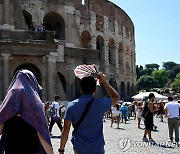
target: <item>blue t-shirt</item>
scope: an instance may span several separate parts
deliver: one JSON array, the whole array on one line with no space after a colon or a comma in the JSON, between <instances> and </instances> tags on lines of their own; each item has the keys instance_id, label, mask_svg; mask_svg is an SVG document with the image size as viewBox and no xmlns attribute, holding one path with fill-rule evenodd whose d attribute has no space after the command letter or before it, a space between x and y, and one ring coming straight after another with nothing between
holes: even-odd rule
<instances>
[{"instance_id":1,"label":"blue t-shirt","mask_svg":"<svg viewBox=\"0 0 180 154\"><path fill-rule=\"evenodd\" d=\"M122 115L126 115L128 111L128 107L124 105L122 105L120 109L120 110L122 113Z\"/></svg>"},{"instance_id":2,"label":"blue t-shirt","mask_svg":"<svg viewBox=\"0 0 180 154\"><path fill-rule=\"evenodd\" d=\"M99 98L94 100L86 116L80 125L76 132L71 141L74 147L77 151L82 153L85 154L91 154L100 152L104 150L104 146L105 142L104 143L103 128L103 117L104 113L110 110L112 103L112 99L108 98ZM83 112L85 108L88 103L93 97L93 95L87 95L83 94L80 98L69 103L65 114L65 120L67 120L71 121L73 126L76 124Z\"/></svg>"}]
</instances>

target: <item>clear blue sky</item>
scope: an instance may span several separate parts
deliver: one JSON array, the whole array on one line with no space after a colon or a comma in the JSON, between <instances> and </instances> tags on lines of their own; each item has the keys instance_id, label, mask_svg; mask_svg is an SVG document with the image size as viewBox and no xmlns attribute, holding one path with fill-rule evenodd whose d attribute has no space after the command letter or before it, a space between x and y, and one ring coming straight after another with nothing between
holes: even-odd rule
<instances>
[{"instance_id":1,"label":"clear blue sky","mask_svg":"<svg viewBox=\"0 0 180 154\"><path fill-rule=\"evenodd\" d=\"M136 51L136 65L143 65L151 63L156 63L162 66L162 62L173 61L180 64L180 0L109 0L121 8L129 15L133 22L135 27Z\"/></svg>"}]
</instances>

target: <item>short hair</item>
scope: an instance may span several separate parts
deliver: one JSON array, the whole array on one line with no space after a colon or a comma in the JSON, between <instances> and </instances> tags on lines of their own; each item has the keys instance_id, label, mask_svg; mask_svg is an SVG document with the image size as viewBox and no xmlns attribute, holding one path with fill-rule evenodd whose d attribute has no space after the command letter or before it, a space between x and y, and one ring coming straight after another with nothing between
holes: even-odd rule
<instances>
[{"instance_id":1,"label":"short hair","mask_svg":"<svg viewBox=\"0 0 180 154\"><path fill-rule=\"evenodd\" d=\"M173 101L173 97L171 96L169 96L168 99L168 101Z\"/></svg>"},{"instance_id":2,"label":"short hair","mask_svg":"<svg viewBox=\"0 0 180 154\"><path fill-rule=\"evenodd\" d=\"M96 89L96 81L94 77L93 76L90 76L82 78L81 82L80 83L81 89L84 95L85 94L93 94L95 89Z\"/></svg>"},{"instance_id":3,"label":"short hair","mask_svg":"<svg viewBox=\"0 0 180 154\"><path fill-rule=\"evenodd\" d=\"M155 99L155 97L154 93L149 93L149 98L150 100L153 96Z\"/></svg>"},{"instance_id":4,"label":"short hair","mask_svg":"<svg viewBox=\"0 0 180 154\"><path fill-rule=\"evenodd\" d=\"M56 95L54 98L55 102L56 101L60 99L59 95Z\"/></svg>"}]
</instances>

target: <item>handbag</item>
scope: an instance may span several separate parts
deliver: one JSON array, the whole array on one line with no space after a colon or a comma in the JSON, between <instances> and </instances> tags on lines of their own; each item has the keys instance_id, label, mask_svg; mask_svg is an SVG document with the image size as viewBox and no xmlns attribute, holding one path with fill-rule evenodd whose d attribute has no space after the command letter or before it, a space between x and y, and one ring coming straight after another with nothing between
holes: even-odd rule
<instances>
[{"instance_id":1,"label":"handbag","mask_svg":"<svg viewBox=\"0 0 180 154\"><path fill-rule=\"evenodd\" d=\"M93 97L88 103L86 107L78 121L74 127L74 129L72 133L73 137L77 131L77 130L84 119L87 114L89 110L91 105L93 104L91 103L95 100L94 99Z\"/></svg>"},{"instance_id":2,"label":"handbag","mask_svg":"<svg viewBox=\"0 0 180 154\"><path fill-rule=\"evenodd\" d=\"M151 110L148 110L144 115L142 112L141 118L144 122L145 118L149 112Z\"/></svg>"}]
</instances>

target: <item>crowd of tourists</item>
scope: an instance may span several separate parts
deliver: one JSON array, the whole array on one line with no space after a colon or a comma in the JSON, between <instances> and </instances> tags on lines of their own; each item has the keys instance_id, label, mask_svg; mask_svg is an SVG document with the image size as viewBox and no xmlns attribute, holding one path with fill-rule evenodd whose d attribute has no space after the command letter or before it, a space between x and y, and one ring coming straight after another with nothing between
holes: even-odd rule
<instances>
[{"instance_id":1,"label":"crowd of tourists","mask_svg":"<svg viewBox=\"0 0 180 154\"><path fill-rule=\"evenodd\" d=\"M150 93L148 99L144 101L135 101L130 104L126 103L127 102L122 103L118 103L113 107L106 113L105 114L105 119L111 119L111 122L110 127L113 127L114 120L117 124L117 128L121 127L120 126L120 123L126 122L133 118L134 122L137 118L137 127L140 129L145 130L144 133L143 139L141 139L145 142L149 142L154 143L156 142L152 139L151 132L152 131L157 129L157 126L155 126L153 118L155 114L157 118L160 118L160 122L163 122L163 117L168 117L169 138L169 140L168 141L173 143L173 130L175 133L175 143L179 145L179 135L180 115L180 101L175 101L174 102L173 97L168 97L168 103L162 102L164 101L156 102L155 101L155 95L152 93ZM141 128L141 127L141 123L143 123L145 127ZM146 138L147 134L149 138L149 139Z\"/></svg>"},{"instance_id":2,"label":"crowd of tourists","mask_svg":"<svg viewBox=\"0 0 180 154\"><path fill-rule=\"evenodd\" d=\"M99 82L105 87L109 94L110 98L95 98L94 95L96 92L96 79L92 76L87 76L82 78L80 84L80 90L82 94L79 98L69 103L66 110L64 104L59 104L60 98L57 94L54 98L54 100L50 105L48 102L42 103L40 91L37 81L33 73L27 70L19 70L14 76L11 82L6 95L0 107L0 133L1 137L0 144L0 154L46 154L54 154L50 138L53 134L52 133L53 124L57 123L61 133L60 143L58 151L60 154L64 154L71 126L72 125L74 129L72 133L72 137L71 141L73 145L74 154L104 154L105 152L104 148L105 142L103 134L103 121L110 117L111 120L110 127L113 127L113 123L117 123L118 129L121 125L121 123L127 123L133 116L133 120L138 120L138 129L144 129L144 134L141 140L154 144L155 142L152 138L151 132L155 127L153 119L155 112L162 122L164 116L168 117L169 137L169 142L174 142L173 131L175 131L175 141L177 145L179 142L179 116L180 102L173 101L173 97L168 97L169 102L165 104L162 102L158 104L155 101L155 97L153 93L150 93L148 99L143 102L135 102L132 104L123 103L119 102L120 96L112 86L107 82L106 77L103 73L99 73L98 75ZM144 128L139 127L142 121L144 124Z\"/></svg>"}]
</instances>

